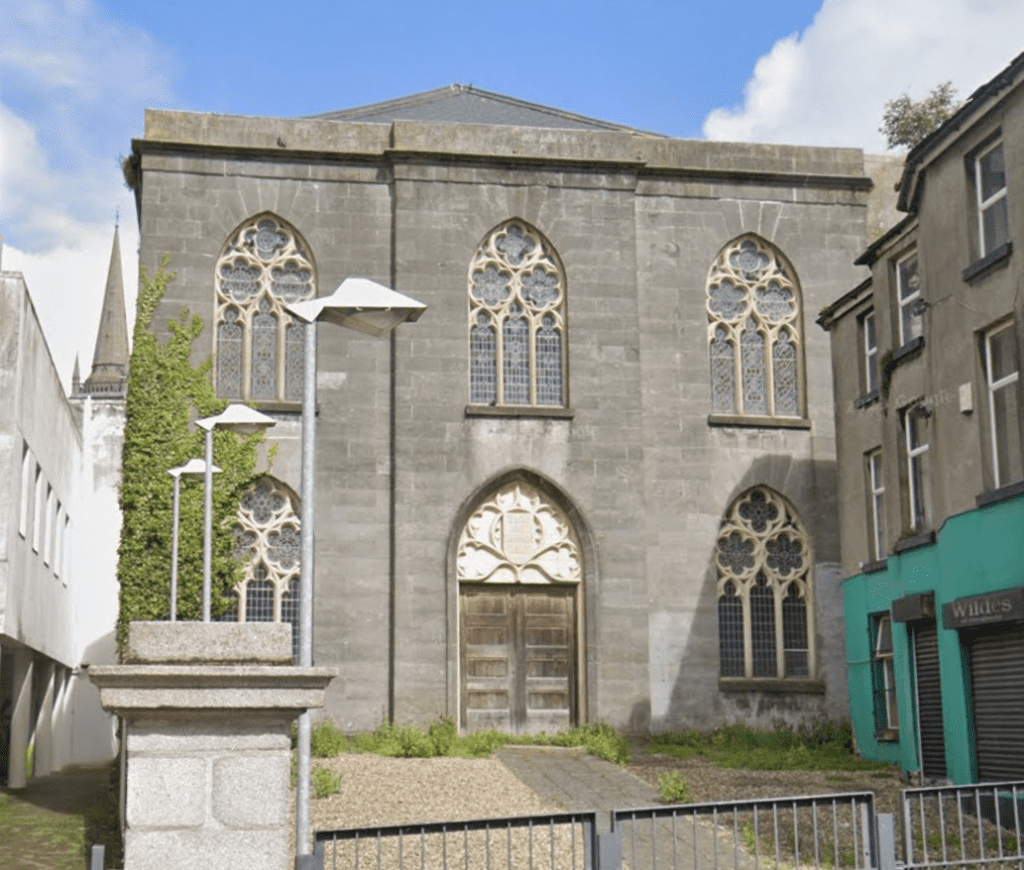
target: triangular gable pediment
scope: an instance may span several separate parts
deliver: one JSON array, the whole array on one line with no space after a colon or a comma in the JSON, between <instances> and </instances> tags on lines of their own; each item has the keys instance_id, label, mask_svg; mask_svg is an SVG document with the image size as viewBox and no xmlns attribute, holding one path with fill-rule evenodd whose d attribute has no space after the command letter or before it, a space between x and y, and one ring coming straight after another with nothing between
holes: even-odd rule
<instances>
[{"instance_id":1,"label":"triangular gable pediment","mask_svg":"<svg viewBox=\"0 0 1024 870\"><path fill-rule=\"evenodd\" d=\"M650 136L655 134L478 89L470 85L453 84L447 87L381 102L313 116L319 120L330 120L369 123L390 123L397 120L422 121L440 123L466 123L490 125L621 132Z\"/></svg>"}]
</instances>

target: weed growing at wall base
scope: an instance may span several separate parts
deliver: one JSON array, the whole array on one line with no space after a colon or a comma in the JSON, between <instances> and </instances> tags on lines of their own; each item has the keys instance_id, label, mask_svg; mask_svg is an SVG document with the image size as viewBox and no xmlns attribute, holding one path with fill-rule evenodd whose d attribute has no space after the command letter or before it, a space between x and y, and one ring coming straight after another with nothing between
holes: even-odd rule
<instances>
[{"instance_id":1,"label":"weed growing at wall base","mask_svg":"<svg viewBox=\"0 0 1024 870\"><path fill-rule=\"evenodd\" d=\"M692 731L659 736L652 741L648 751L683 759L698 755L721 767L763 770L868 770L882 768L888 765L855 757L852 728L848 721L840 722L820 720L796 728L780 722L773 729L765 731L754 730L741 725L726 726L710 733Z\"/></svg>"},{"instance_id":2,"label":"weed growing at wall base","mask_svg":"<svg viewBox=\"0 0 1024 870\"><path fill-rule=\"evenodd\" d=\"M313 729L311 745L312 754L317 757L330 757L346 751L364 752L392 757L489 757L495 749L508 744L583 747L591 754L620 765L629 762L630 750L628 741L611 727L603 723L580 726L570 731L551 734L513 736L499 731L483 731L459 736L452 720L443 719L432 724L426 731L408 726L400 726L386 721L373 732L354 735L351 739L330 723L322 723Z\"/></svg>"}]
</instances>

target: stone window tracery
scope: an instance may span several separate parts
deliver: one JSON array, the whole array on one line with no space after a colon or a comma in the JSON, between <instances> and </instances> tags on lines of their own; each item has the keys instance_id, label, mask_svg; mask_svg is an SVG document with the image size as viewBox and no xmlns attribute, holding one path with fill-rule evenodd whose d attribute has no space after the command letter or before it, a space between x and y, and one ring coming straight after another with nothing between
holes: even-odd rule
<instances>
[{"instance_id":1,"label":"stone window tracery","mask_svg":"<svg viewBox=\"0 0 1024 870\"><path fill-rule=\"evenodd\" d=\"M774 678L807 678L813 673L813 651L810 644L811 630L810 552L806 536L794 511L777 493L767 487L757 486L741 495L733 504L722 523L716 544L720 669L721 677Z\"/></svg>"},{"instance_id":2,"label":"stone window tracery","mask_svg":"<svg viewBox=\"0 0 1024 870\"><path fill-rule=\"evenodd\" d=\"M234 590L237 604L233 616L226 616L228 620L288 622L293 626L293 656L298 654L298 614L299 574L301 551L301 526L297 505L289 492L278 482L270 478L261 478L241 499L233 531L235 544L232 555L244 563L243 579Z\"/></svg>"},{"instance_id":3,"label":"stone window tracery","mask_svg":"<svg viewBox=\"0 0 1024 870\"><path fill-rule=\"evenodd\" d=\"M754 235L744 235L726 246L710 269L707 284L707 305L712 407L712 414L777 417L803 417L803 358L800 293L794 270L773 246Z\"/></svg>"},{"instance_id":4,"label":"stone window tracery","mask_svg":"<svg viewBox=\"0 0 1024 870\"><path fill-rule=\"evenodd\" d=\"M567 400L566 389L567 355L564 272L551 244L536 230L522 221L512 220L493 230L479 247L469 267L470 404L522 406L564 406Z\"/></svg>"},{"instance_id":5,"label":"stone window tracery","mask_svg":"<svg viewBox=\"0 0 1024 870\"><path fill-rule=\"evenodd\" d=\"M528 584L579 583L582 578L580 547L571 522L560 509L529 484L519 481L503 486L473 513L463 530L457 552L457 577L462 582Z\"/></svg>"},{"instance_id":6,"label":"stone window tracery","mask_svg":"<svg viewBox=\"0 0 1024 870\"><path fill-rule=\"evenodd\" d=\"M225 398L265 401L302 401L304 331L285 310L285 305L315 296L316 290L315 272L308 248L295 231L280 219L270 215L262 215L248 221L233 234L223 250L216 267L215 379L218 396Z\"/></svg>"}]
</instances>

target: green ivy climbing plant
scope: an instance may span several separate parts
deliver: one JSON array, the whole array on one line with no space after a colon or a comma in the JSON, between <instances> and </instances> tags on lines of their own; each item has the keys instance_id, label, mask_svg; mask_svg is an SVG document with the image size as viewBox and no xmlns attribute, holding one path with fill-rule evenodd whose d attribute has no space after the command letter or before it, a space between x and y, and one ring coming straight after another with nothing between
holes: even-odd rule
<instances>
[{"instance_id":1,"label":"green ivy climbing plant","mask_svg":"<svg viewBox=\"0 0 1024 870\"><path fill-rule=\"evenodd\" d=\"M195 367L191 363L192 345L203 331L202 319L183 308L179 320L168 322L168 339L160 344L152 328L155 312L174 273L167 271L170 258L164 257L156 274L151 277L144 266L140 268L140 287L128 382L120 503L123 517L118 566L120 601L118 628L119 647L123 650L130 621L168 618L171 559L173 479L167 470L204 456L204 434L191 421L220 412L228 403L217 399L210 378L210 359ZM211 609L214 619L230 606L229 591L241 578L241 563L232 557L233 539L230 520L234 517L241 497L254 480L260 434L242 438L231 432L214 430L214 462L223 472L214 475ZM177 615L179 619L200 619L202 613L203 526L203 476L182 476L180 494L179 554Z\"/></svg>"}]
</instances>

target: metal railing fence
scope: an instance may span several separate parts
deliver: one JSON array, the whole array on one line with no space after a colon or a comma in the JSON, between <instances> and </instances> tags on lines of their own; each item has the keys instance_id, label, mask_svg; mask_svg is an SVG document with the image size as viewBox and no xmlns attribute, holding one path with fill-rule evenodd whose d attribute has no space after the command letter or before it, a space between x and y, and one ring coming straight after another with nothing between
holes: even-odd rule
<instances>
[{"instance_id":1,"label":"metal railing fence","mask_svg":"<svg viewBox=\"0 0 1024 870\"><path fill-rule=\"evenodd\" d=\"M593 854L597 846L595 812L570 812L542 815L396 825L371 828L316 831L315 836L315 865L326 870L402 870L443 868L447 870L511 870L515 868L547 868L551 870L584 870L595 866Z\"/></svg>"},{"instance_id":2,"label":"metal railing fence","mask_svg":"<svg viewBox=\"0 0 1024 870\"><path fill-rule=\"evenodd\" d=\"M795 868L833 869L877 867L875 840L874 795L871 791L817 796L773 798L617 810L613 812L612 836L617 836L622 866L645 870L659 868L732 868L736 870L788 870Z\"/></svg>"},{"instance_id":3,"label":"metal railing fence","mask_svg":"<svg viewBox=\"0 0 1024 870\"><path fill-rule=\"evenodd\" d=\"M1024 781L960 786L937 786L903 790L901 798L902 858L906 868L981 867L995 864L1024 870Z\"/></svg>"}]
</instances>

